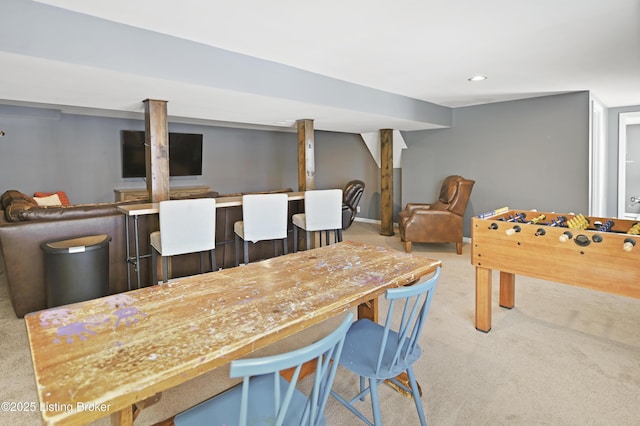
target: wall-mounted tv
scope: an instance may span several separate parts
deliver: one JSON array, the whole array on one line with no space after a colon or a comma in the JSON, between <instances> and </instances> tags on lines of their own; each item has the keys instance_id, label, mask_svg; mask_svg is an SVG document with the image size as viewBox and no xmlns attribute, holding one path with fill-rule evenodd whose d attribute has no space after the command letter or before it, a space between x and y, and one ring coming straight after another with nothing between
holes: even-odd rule
<instances>
[{"instance_id":1,"label":"wall-mounted tv","mask_svg":"<svg viewBox=\"0 0 640 426\"><path fill-rule=\"evenodd\" d=\"M203 134L176 133L169 133L169 162L170 176L193 176L202 175L202 148ZM122 177L127 178L146 177L145 154L145 131L134 131L122 130Z\"/></svg>"}]
</instances>

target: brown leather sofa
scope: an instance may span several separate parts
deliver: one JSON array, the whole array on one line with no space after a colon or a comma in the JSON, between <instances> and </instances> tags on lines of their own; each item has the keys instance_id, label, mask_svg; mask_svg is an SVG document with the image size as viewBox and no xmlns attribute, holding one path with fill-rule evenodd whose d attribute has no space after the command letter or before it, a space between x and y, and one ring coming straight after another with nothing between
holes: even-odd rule
<instances>
[{"instance_id":1,"label":"brown leather sofa","mask_svg":"<svg viewBox=\"0 0 640 426\"><path fill-rule=\"evenodd\" d=\"M401 239L404 243L406 252L411 252L412 242L429 243L455 242L457 254L462 254L463 226L463 218L470 196L475 181L467 179L457 175L448 176L443 182L438 200L430 204L412 203L407 204L404 210L399 213L399 227Z\"/></svg>"},{"instance_id":2,"label":"brown leather sofa","mask_svg":"<svg viewBox=\"0 0 640 426\"><path fill-rule=\"evenodd\" d=\"M109 294L127 291L127 278L125 216L117 210L118 203L107 203L58 207L37 207L30 197L17 191L6 191L1 198L2 207L0 223L0 257L3 261L10 299L17 317L22 317L27 313L46 308L46 298L44 258L40 245L46 241L64 240L89 235L107 235L111 237L109 248ZM232 267L236 261L233 243L233 223L242 217L241 206L217 209L216 250L217 267ZM172 258L172 276L177 277L200 273L200 254L193 253ZM149 253L149 231L157 229L157 216L139 216L139 231L141 254ZM251 246L250 259L259 259L273 256L273 245L259 243ZM145 258L141 265L142 286L150 283L150 263ZM302 203L291 202L289 215L300 212L303 207ZM199 194L201 196L218 196L217 192ZM132 288L137 285L132 267ZM290 252L293 248L293 239L289 238ZM130 201L125 203L140 203L140 201ZM211 265L203 265L206 271Z\"/></svg>"}]
</instances>

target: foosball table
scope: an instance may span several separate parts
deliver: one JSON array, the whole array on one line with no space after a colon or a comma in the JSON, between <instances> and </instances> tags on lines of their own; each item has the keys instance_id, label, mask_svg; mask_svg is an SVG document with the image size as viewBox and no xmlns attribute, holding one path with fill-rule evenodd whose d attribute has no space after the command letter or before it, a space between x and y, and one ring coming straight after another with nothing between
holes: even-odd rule
<instances>
[{"instance_id":1,"label":"foosball table","mask_svg":"<svg viewBox=\"0 0 640 426\"><path fill-rule=\"evenodd\" d=\"M478 331L489 332L491 328L491 303L492 270L500 271L499 306L511 309L515 303L515 275L519 274L640 299L640 222L631 220L594 217L572 214L561 214L545 212L512 210L504 208L472 218L472 238L471 261L476 268L476 305L475 326Z\"/></svg>"}]
</instances>

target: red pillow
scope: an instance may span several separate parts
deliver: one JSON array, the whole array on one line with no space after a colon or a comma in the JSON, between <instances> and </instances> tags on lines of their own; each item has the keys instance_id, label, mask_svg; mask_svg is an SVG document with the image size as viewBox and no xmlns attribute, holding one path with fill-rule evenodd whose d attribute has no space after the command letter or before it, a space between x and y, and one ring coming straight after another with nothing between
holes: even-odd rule
<instances>
[{"instance_id":1,"label":"red pillow","mask_svg":"<svg viewBox=\"0 0 640 426\"><path fill-rule=\"evenodd\" d=\"M58 191L56 192L36 192L34 193L34 197L46 197L55 194L57 194L59 198L62 205L66 206L70 205L69 199L64 191Z\"/></svg>"}]
</instances>

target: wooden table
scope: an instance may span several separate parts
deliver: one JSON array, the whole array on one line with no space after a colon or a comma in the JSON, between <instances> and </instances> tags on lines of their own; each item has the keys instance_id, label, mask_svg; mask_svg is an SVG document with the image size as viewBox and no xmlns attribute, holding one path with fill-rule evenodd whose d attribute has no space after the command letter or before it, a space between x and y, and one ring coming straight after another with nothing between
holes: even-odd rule
<instances>
[{"instance_id":1,"label":"wooden table","mask_svg":"<svg viewBox=\"0 0 640 426\"><path fill-rule=\"evenodd\" d=\"M515 275L519 274L640 299L640 236L626 233L637 221L613 218L587 217L588 229L570 229L560 226L550 226L545 224L555 224L559 221L575 219L577 215L532 211L512 210L492 217L472 219L472 243L471 260L476 269L476 306L475 327L480 331L489 332L491 328L491 314L492 270L500 270L500 282L499 305L510 309L515 306ZM611 231L600 231L597 224L612 220L614 224ZM519 215L523 215L520 222L506 222Z\"/></svg>"},{"instance_id":2,"label":"wooden table","mask_svg":"<svg viewBox=\"0 0 640 426\"><path fill-rule=\"evenodd\" d=\"M120 424L131 424L134 404L318 323L358 305L360 315L377 320L377 297L387 289L409 284L434 271L442 262L371 245L347 241L341 243L278 257L238 267L176 280L163 285L153 286L89 301L31 313L25 317L40 402L45 409L42 413L45 424L84 424L109 414Z\"/></svg>"}]
</instances>

